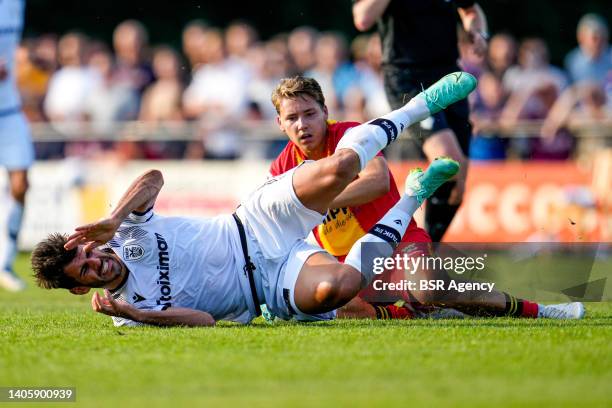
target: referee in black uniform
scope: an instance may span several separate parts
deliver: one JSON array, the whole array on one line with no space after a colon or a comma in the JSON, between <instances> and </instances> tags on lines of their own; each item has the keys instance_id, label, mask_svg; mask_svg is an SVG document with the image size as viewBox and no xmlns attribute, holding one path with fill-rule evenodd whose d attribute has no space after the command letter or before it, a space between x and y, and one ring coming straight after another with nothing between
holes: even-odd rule
<instances>
[{"instance_id":1,"label":"referee in black uniform","mask_svg":"<svg viewBox=\"0 0 612 408\"><path fill-rule=\"evenodd\" d=\"M383 46L383 69L386 94L392 108L397 109L408 100L446 74L460 70L457 65L459 57L457 42L457 24L461 24L472 40L475 52L482 55L486 52L488 35L486 20L481 8L472 0L354 0L353 15L356 28L364 32L377 23ZM462 201L468 165L467 158L472 129L469 119L469 107L466 99L433 116L433 121L427 120L413 126L408 131L429 161L439 156L449 156L461 163L461 171L456 180L446 183L428 200L425 216L425 226L433 241L440 242Z\"/></svg>"}]
</instances>

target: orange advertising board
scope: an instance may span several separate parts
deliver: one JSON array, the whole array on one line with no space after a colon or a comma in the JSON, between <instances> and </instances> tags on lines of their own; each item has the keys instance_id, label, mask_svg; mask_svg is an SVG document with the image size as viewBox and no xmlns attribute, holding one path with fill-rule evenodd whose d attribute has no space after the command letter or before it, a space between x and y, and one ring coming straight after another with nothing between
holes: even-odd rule
<instances>
[{"instance_id":1,"label":"orange advertising board","mask_svg":"<svg viewBox=\"0 0 612 408\"><path fill-rule=\"evenodd\" d=\"M593 178L591 170L582 168L576 162L510 162L490 163L474 163L470 165L464 201L444 239L448 242L499 242L548 241L572 241L583 242L610 241L610 227L612 220L610 209L603 208L602 200L593 189ZM426 167L425 163L413 162L389 163L399 187L411 168L417 166ZM422 214L418 214L417 223L422 219ZM609 188L604 194L611 194Z\"/></svg>"}]
</instances>

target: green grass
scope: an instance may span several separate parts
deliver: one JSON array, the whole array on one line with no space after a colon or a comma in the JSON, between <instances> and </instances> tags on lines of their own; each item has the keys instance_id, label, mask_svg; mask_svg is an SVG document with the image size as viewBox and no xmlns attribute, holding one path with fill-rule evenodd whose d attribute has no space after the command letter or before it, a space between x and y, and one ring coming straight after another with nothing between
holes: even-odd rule
<instances>
[{"instance_id":1,"label":"green grass","mask_svg":"<svg viewBox=\"0 0 612 408\"><path fill-rule=\"evenodd\" d=\"M546 321L511 319L487 319L456 321L340 321L318 324L289 323L272 326L260 323L244 327L224 323L212 329L114 328L108 318L90 311L89 296L77 297L63 291L46 291L36 288L31 281L29 288L19 295L0 291L0 386L71 386L77 388L77 403L53 404L71 406L142 406L161 407L239 405L267 407L277 405L313 407L318 406L569 406L610 406L612 402L612 303L587 304L588 317L581 321ZM19 258L18 271L23 277L29 274L28 259L23 256Z\"/></svg>"}]
</instances>

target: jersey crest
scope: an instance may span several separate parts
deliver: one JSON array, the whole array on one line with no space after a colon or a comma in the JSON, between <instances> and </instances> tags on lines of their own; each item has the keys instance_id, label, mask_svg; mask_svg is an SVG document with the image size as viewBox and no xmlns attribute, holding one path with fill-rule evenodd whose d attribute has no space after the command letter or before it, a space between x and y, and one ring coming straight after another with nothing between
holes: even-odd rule
<instances>
[{"instance_id":1,"label":"jersey crest","mask_svg":"<svg viewBox=\"0 0 612 408\"><path fill-rule=\"evenodd\" d=\"M141 245L135 244L131 244L123 246L122 251L122 256L125 261L135 261L141 259L145 254L145 250Z\"/></svg>"}]
</instances>

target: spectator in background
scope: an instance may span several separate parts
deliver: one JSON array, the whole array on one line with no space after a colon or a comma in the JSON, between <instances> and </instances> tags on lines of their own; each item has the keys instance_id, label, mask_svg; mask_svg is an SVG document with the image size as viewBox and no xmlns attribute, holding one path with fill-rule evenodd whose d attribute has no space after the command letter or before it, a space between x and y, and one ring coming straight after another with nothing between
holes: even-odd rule
<instances>
[{"instance_id":1,"label":"spectator in background","mask_svg":"<svg viewBox=\"0 0 612 408\"><path fill-rule=\"evenodd\" d=\"M565 67L570 76L572 82L590 81L602 84L608 74L612 69L612 50L608 42L609 36L608 27L604 19L598 15L594 14L586 14L580 19L577 29L577 38L579 46L567 55L565 61Z\"/></svg>"},{"instance_id":2,"label":"spectator in background","mask_svg":"<svg viewBox=\"0 0 612 408\"><path fill-rule=\"evenodd\" d=\"M29 121L37 122L45 120L42 110L42 105L47 89L49 81L53 72L49 70L43 65L38 63L34 57L34 50L38 41L35 39L23 41L18 47L15 54L15 58L16 70L15 74L17 86L21 96L22 109Z\"/></svg>"},{"instance_id":3,"label":"spectator in background","mask_svg":"<svg viewBox=\"0 0 612 408\"><path fill-rule=\"evenodd\" d=\"M276 117L276 110L270 102L270 96L281 79L291 75L293 66L289 54L286 37L277 36L267 42L257 44L249 50L247 58L253 70L253 77L249 82L247 91L248 101L248 110L242 119L254 121L271 120ZM274 158L285 147L286 143L285 139L275 139L265 142L252 142L243 157L259 157ZM270 137L278 135L277 129L269 128Z\"/></svg>"},{"instance_id":4,"label":"spectator in background","mask_svg":"<svg viewBox=\"0 0 612 408\"><path fill-rule=\"evenodd\" d=\"M61 68L53 74L50 80L47 94L44 103L44 111L46 115L58 130L70 132L78 129L75 123L85 120L85 109L88 96L101 80L101 75L97 72L88 67L83 65L85 49L87 45L87 40L83 35L76 33L68 33L61 38L58 45L58 57Z\"/></svg>"},{"instance_id":5,"label":"spectator in background","mask_svg":"<svg viewBox=\"0 0 612 408\"><path fill-rule=\"evenodd\" d=\"M366 91L367 99L367 108L369 116L376 117L382 116L382 112L391 110L384 88L384 76L382 67L383 63L382 48L382 42L380 36L375 33L369 37L366 52L366 60L373 75L365 75L366 78L371 78L371 85L365 85L371 91Z\"/></svg>"},{"instance_id":6,"label":"spectator in background","mask_svg":"<svg viewBox=\"0 0 612 408\"><path fill-rule=\"evenodd\" d=\"M503 79L504 87L511 94L501 116L501 120L508 126L513 126L520 120L541 120L545 118L555 101L567 85L567 79L561 70L549 64L547 47L543 40L535 38L523 40L519 49L519 66L508 69ZM547 159L565 159L569 157L573 146L573 141L569 134L559 134L553 139L545 141L538 139L530 140L526 138L513 139L513 146L522 158ZM538 135L524 134L529 137Z\"/></svg>"},{"instance_id":7,"label":"spectator in background","mask_svg":"<svg viewBox=\"0 0 612 408\"><path fill-rule=\"evenodd\" d=\"M16 55L16 77L17 83L22 99L22 107L25 115L31 122L44 121L46 118L43 112L43 103L48 87L50 78L57 68L57 38L53 35L44 35L38 38L25 40L22 45L18 48Z\"/></svg>"},{"instance_id":8,"label":"spectator in background","mask_svg":"<svg viewBox=\"0 0 612 408\"><path fill-rule=\"evenodd\" d=\"M254 70L254 75L248 86L248 96L252 109L256 109L254 117L261 120L270 120L276 118L276 110L270 103L270 96L281 79L290 75L290 59L287 48L279 46L276 41L272 41L265 44L260 44L250 49L247 59Z\"/></svg>"},{"instance_id":9,"label":"spectator in background","mask_svg":"<svg viewBox=\"0 0 612 408\"><path fill-rule=\"evenodd\" d=\"M225 39L228 57L228 58L232 59L245 60L247 54L249 50L258 40L258 35L255 29L249 23L242 21L235 21L228 26L225 32Z\"/></svg>"},{"instance_id":10,"label":"spectator in background","mask_svg":"<svg viewBox=\"0 0 612 408\"><path fill-rule=\"evenodd\" d=\"M180 60L178 55L171 47L161 46L156 49L153 54L153 69L156 79L144 92L140 112L138 119L143 122L155 125L161 122L175 122L183 119L181 99L184 87L180 77ZM185 148L185 143L181 141L168 141L160 142L145 142L144 147L144 156L149 159L178 158L183 156Z\"/></svg>"},{"instance_id":11,"label":"spectator in background","mask_svg":"<svg viewBox=\"0 0 612 408\"><path fill-rule=\"evenodd\" d=\"M246 77L248 82L253 75L253 68L249 63L246 57L249 50L255 43L259 39L256 30L249 24L243 21L235 21L230 24L225 31L225 40L227 55L227 62L237 69L244 70L240 77Z\"/></svg>"},{"instance_id":12,"label":"spectator in background","mask_svg":"<svg viewBox=\"0 0 612 408\"><path fill-rule=\"evenodd\" d=\"M612 119L612 112L610 102L609 82L612 77L612 50L608 43L608 26L603 18L595 14L587 14L580 19L577 29L577 38L579 46L566 56L565 64L573 85L564 92L554 104L544 122L540 133L543 144L552 144L561 134L580 132L581 137L577 149L583 154L593 155L597 150L610 146L610 139L604 124L609 124Z\"/></svg>"},{"instance_id":13,"label":"spectator in background","mask_svg":"<svg viewBox=\"0 0 612 408\"><path fill-rule=\"evenodd\" d=\"M27 55L17 54L17 65L16 69L17 85L23 97L23 104L24 112L30 121L44 121L48 119L44 111L44 104L51 78L57 69L58 61L58 41L55 35L47 34L29 41L30 45L27 49ZM43 143L34 143L37 159L59 158L64 156L64 142L51 142Z\"/></svg>"},{"instance_id":14,"label":"spectator in background","mask_svg":"<svg viewBox=\"0 0 612 408\"><path fill-rule=\"evenodd\" d=\"M514 37L506 33L499 33L491 37L485 61L481 63L471 56L472 65L478 65L473 71L480 72L477 92L470 95L471 111L470 118L473 124L473 135L469 150L469 158L473 160L504 160L507 155L506 150L507 140L501 138L499 134L500 121L509 93L504 87L502 80L506 72L516 64L517 52L517 45ZM460 50L464 50L466 44L460 45Z\"/></svg>"},{"instance_id":15,"label":"spectator in background","mask_svg":"<svg viewBox=\"0 0 612 408\"><path fill-rule=\"evenodd\" d=\"M205 44L206 48L202 51L206 63L197 69L183 96L184 113L187 118L200 120L201 129L203 137L203 144L190 144L187 155L191 158L230 159L238 157L240 153L240 137L235 127L246 107L247 101L246 93L249 78L241 67L226 59L223 38L219 30L211 29L206 32Z\"/></svg>"},{"instance_id":16,"label":"spectator in background","mask_svg":"<svg viewBox=\"0 0 612 408\"><path fill-rule=\"evenodd\" d=\"M269 90L269 73L268 58L270 54L263 43L259 43L251 47L247 53L246 60L253 71L253 76L248 85L247 93L248 103L248 112L246 115L247 120L261 120L268 118L272 115L271 110L266 108L265 100ZM277 60L275 58L270 60Z\"/></svg>"},{"instance_id":17,"label":"spectator in background","mask_svg":"<svg viewBox=\"0 0 612 408\"><path fill-rule=\"evenodd\" d=\"M506 148L504 140L500 138L496 131L499 125L499 120L507 98L507 94L500 79L492 72L486 71L480 75L477 91L471 107L472 112L470 117L473 123L473 137L470 144L469 157L474 160L502 160L506 158Z\"/></svg>"},{"instance_id":18,"label":"spectator in background","mask_svg":"<svg viewBox=\"0 0 612 408\"><path fill-rule=\"evenodd\" d=\"M577 131L581 133L580 143L578 147L582 154L592 155L603 148L610 147L612 143L608 130L612 122L612 108L604 89L599 83L587 81L575 84L569 88L560 96L551 109L549 114L543 124L541 134L544 143L551 143L560 133Z\"/></svg>"},{"instance_id":19,"label":"spectator in background","mask_svg":"<svg viewBox=\"0 0 612 408\"><path fill-rule=\"evenodd\" d=\"M338 110L342 109L341 103L346 93L351 87L358 86L358 73L353 65L347 60L347 46L345 40L340 34L329 32L321 35L316 42L315 51L315 66L310 70L305 73L305 76L313 78L321 85L324 93L327 97L327 105L331 115L337 114Z\"/></svg>"},{"instance_id":20,"label":"spectator in background","mask_svg":"<svg viewBox=\"0 0 612 408\"><path fill-rule=\"evenodd\" d=\"M355 67L358 73L359 81L359 89L363 96L363 116L366 120L355 120L362 122L369 119L382 116L391 109L387 100L384 88L382 69L382 52L380 36L376 33L372 34L366 34L356 37L351 46ZM354 108L358 107L351 100L350 92L347 92L343 100L343 104L346 110L350 104Z\"/></svg>"},{"instance_id":21,"label":"spectator in background","mask_svg":"<svg viewBox=\"0 0 612 408\"><path fill-rule=\"evenodd\" d=\"M367 63L368 42L371 34L362 33L354 37L350 45L350 50L352 59L355 65L359 65L362 61Z\"/></svg>"},{"instance_id":22,"label":"spectator in background","mask_svg":"<svg viewBox=\"0 0 612 408\"><path fill-rule=\"evenodd\" d=\"M136 120L138 113L138 95L134 89L124 82L114 81L113 56L104 44L98 44L90 53L88 60L89 67L96 72L100 79L90 90L86 97L84 112L85 116L91 123L91 128L95 133L108 134L114 131L118 121Z\"/></svg>"},{"instance_id":23,"label":"spectator in background","mask_svg":"<svg viewBox=\"0 0 612 408\"><path fill-rule=\"evenodd\" d=\"M139 120L147 122L176 121L183 119L181 100L184 87L180 78L180 74L179 70L180 62L178 54L171 48L166 46L161 46L154 51L153 56L153 69L156 80L144 91L139 117Z\"/></svg>"},{"instance_id":24,"label":"spectator in background","mask_svg":"<svg viewBox=\"0 0 612 408\"><path fill-rule=\"evenodd\" d=\"M109 135L116 135L119 121L131 120L135 119L138 107L138 97L134 90L124 84L117 83L112 80L113 72L113 56L105 44L97 42L89 42L87 56L87 69L95 76L96 80L88 89L83 101L82 114L83 120L89 122L89 126L84 127L80 130L86 134ZM112 143L108 142L75 140L67 143L65 149L65 156L88 157L99 157L111 151Z\"/></svg>"},{"instance_id":25,"label":"spectator in background","mask_svg":"<svg viewBox=\"0 0 612 408\"><path fill-rule=\"evenodd\" d=\"M500 33L493 36L490 41L487 57L488 70L499 79L503 78L507 70L516 64L517 52L517 47L516 40L510 34L504 33Z\"/></svg>"},{"instance_id":26,"label":"spectator in background","mask_svg":"<svg viewBox=\"0 0 612 408\"><path fill-rule=\"evenodd\" d=\"M366 122L368 119L366 109L367 100L362 90L357 87L353 87L348 89L342 102L343 108L342 121Z\"/></svg>"},{"instance_id":27,"label":"spectator in background","mask_svg":"<svg viewBox=\"0 0 612 408\"><path fill-rule=\"evenodd\" d=\"M148 41L148 36L145 27L139 22L135 20L126 20L118 25L114 31L113 36L113 43L116 59L116 66L113 79L116 82L130 87L140 95L144 90L153 80L153 74L151 66L144 58L144 54Z\"/></svg>"},{"instance_id":28,"label":"spectator in background","mask_svg":"<svg viewBox=\"0 0 612 408\"><path fill-rule=\"evenodd\" d=\"M369 35L364 34L356 36L351 43L350 48L352 59L359 76L360 81L346 91L341 102L342 110L342 114L341 118L343 121L366 122L368 119L367 106L367 99L363 85L367 83L366 78L369 74L373 74L367 60L367 51ZM371 75L368 79L373 79Z\"/></svg>"},{"instance_id":29,"label":"spectator in background","mask_svg":"<svg viewBox=\"0 0 612 408\"><path fill-rule=\"evenodd\" d=\"M543 88L552 87L557 94L567 86L567 79L563 71L556 67L550 65L548 49L544 41L538 38L529 38L522 42L519 49L519 66L515 66L508 69L504 75L503 82L506 89L510 92L515 94L525 92L532 94Z\"/></svg>"},{"instance_id":30,"label":"spectator in background","mask_svg":"<svg viewBox=\"0 0 612 408\"><path fill-rule=\"evenodd\" d=\"M462 29L458 29L458 39L459 61L460 59L459 65L462 70L471 74L478 78L479 78L486 65L486 55L482 52L476 52L473 44L471 35Z\"/></svg>"},{"instance_id":31,"label":"spectator in background","mask_svg":"<svg viewBox=\"0 0 612 408\"><path fill-rule=\"evenodd\" d=\"M182 33L182 46L183 52L189 64L190 70L189 72L190 76L204 63L203 55L202 51L205 46L204 44L206 36L206 32L208 27L204 21L200 20L194 20L186 25Z\"/></svg>"},{"instance_id":32,"label":"spectator in background","mask_svg":"<svg viewBox=\"0 0 612 408\"><path fill-rule=\"evenodd\" d=\"M318 35L317 31L311 27L303 26L295 29L291 32L288 38L288 46L290 55L295 66L295 70L294 74L302 74L313 68L315 64L314 50Z\"/></svg>"},{"instance_id":33,"label":"spectator in background","mask_svg":"<svg viewBox=\"0 0 612 408\"><path fill-rule=\"evenodd\" d=\"M33 62L47 72L52 73L58 68L58 40L56 35L52 34L46 34L36 39L33 49L31 51L31 58Z\"/></svg>"}]
</instances>

